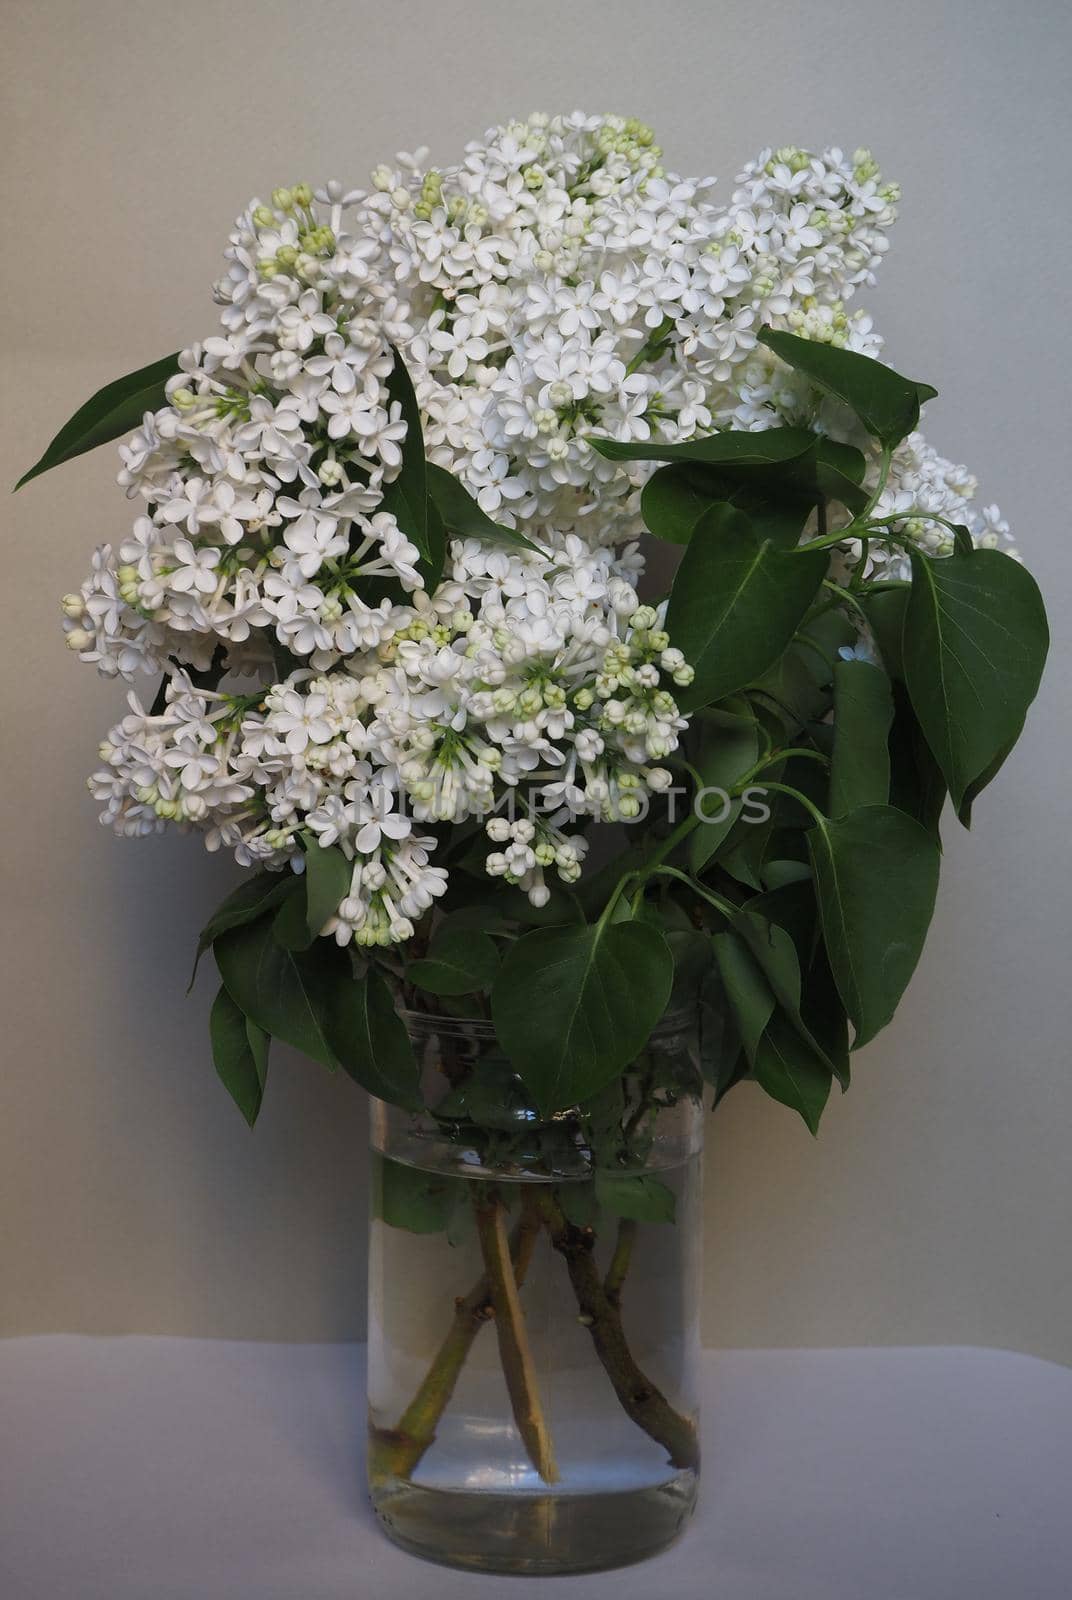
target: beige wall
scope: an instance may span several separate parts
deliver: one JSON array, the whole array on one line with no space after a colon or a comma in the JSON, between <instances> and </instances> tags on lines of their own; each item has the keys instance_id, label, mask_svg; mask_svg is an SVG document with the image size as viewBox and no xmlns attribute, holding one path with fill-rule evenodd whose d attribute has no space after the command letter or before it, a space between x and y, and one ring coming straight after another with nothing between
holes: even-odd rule
<instances>
[{"instance_id":1,"label":"beige wall","mask_svg":"<svg viewBox=\"0 0 1072 1600\"><path fill-rule=\"evenodd\" d=\"M1056 615L1056 659L1024 744L983 804L972 837L950 833L940 910L924 962L895 1026L859 1059L854 1090L831 1109L818 1142L750 1086L737 1091L711 1127L706 1337L719 1344L957 1342L1012 1346L1072 1362L1070 968L1066 769L1072 564L1067 514L1068 122L1064 80L1072 33L1062 0L817 3L418 3L99 0L4 4L4 387L1 482L11 483L57 426L97 385L211 330L210 285L231 218L251 193L303 178L362 179L375 160L425 141L442 160L493 120L535 108L616 109L652 120L675 167L725 177L766 142L870 144L906 194L875 307L897 363L942 387L928 430L945 452L973 463L1015 524ZM207 972L191 1000L182 997L196 929L233 874L187 839L122 844L99 829L82 781L122 695L64 654L55 597L81 580L93 544L122 530L127 514L108 451L79 461L7 501L2 641L9 701L3 774L7 1064L0 1079L0 1330L164 1331L274 1338L337 1337L362 1331L364 1110L356 1090L279 1051L261 1124L251 1137L217 1085L206 1050Z\"/></svg>"}]
</instances>

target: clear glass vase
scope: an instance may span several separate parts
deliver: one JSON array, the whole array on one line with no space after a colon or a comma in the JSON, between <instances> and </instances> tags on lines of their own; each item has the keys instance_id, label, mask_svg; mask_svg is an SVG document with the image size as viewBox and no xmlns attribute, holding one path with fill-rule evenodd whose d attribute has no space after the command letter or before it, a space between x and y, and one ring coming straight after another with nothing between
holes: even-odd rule
<instances>
[{"instance_id":1,"label":"clear glass vase","mask_svg":"<svg viewBox=\"0 0 1072 1600\"><path fill-rule=\"evenodd\" d=\"M415 1115L374 1100L369 1311L369 1484L373 1507L390 1538L413 1553L454 1566L507 1573L560 1574L602 1569L650 1556L676 1539L693 1509L698 1481L698 1388L702 1111L693 1018L667 1017L629 1073L588 1103L545 1120L532 1108L486 1022L407 1013L431 1111Z\"/></svg>"}]
</instances>

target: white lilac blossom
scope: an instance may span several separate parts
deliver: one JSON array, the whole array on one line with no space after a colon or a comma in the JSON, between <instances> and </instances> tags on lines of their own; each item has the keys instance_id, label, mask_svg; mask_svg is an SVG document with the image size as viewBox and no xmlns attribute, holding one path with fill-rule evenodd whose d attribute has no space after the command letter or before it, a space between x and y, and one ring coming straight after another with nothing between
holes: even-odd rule
<instances>
[{"instance_id":1,"label":"white lilac blossom","mask_svg":"<svg viewBox=\"0 0 1072 1600\"><path fill-rule=\"evenodd\" d=\"M165 405L122 448L121 484L145 506L128 539L99 552L93 575L66 603L71 647L110 674L157 670L168 656L200 668L223 642L234 667L265 660L268 635L321 670L391 634L390 607L368 598L371 580L392 577L409 593L418 588L417 553L380 501L399 468L405 426L387 388L395 342L415 378L431 459L457 473L487 514L556 550L570 534L597 550L619 549L639 533L638 490L652 466L606 462L591 449L590 436L678 441L721 427L760 429L803 420L836 430L848 421L755 341L767 323L873 355L882 347L866 313L846 309L858 286L872 284L895 214L896 186L883 183L868 152L766 150L742 172L727 204L716 201L714 179L686 181L664 171L649 129L621 118L574 115L507 124L468 148L460 165L426 169L422 154L376 170L369 193L298 185L251 204L231 233L227 273L217 286L223 330L184 352ZM963 472L911 440L898 454L883 503L893 513L922 484L929 499L987 537L1003 525L970 515Z\"/></svg>"},{"instance_id":2,"label":"white lilac blossom","mask_svg":"<svg viewBox=\"0 0 1072 1600\"><path fill-rule=\"evenodd\" d=\"M975 513L972 504L978 483L964 466L958 466L940 456L917 431L912 433L896 448L889 481L874 508L875 519L891 519L891 526L914 540L926 553L941 556L951 554L954 542L950 529L933 518L968 527L975 545L984 548L1004 548L1008 554L1018 559L1018 552L1012 543L1009 526L995 504ZM882 565L890 576L909 578L911 565L903 548L878 542L870 554L872 568Z\"/></svg>"},{"instance_id":3,"label":"white lilac blossom","mask_svg":"<svg viewBox=\"0 0 1072 1600\"><path fill-rule=\"evenodd\" d=\"M866 152L766 150L744 169L727 201L716 198L714 179L685 180L665 171L650 130L630 119L579 114L533 117L492 130L452 167L428 167L424 151L375 169L369 191L299 184L252 203L235 224L217 291L221 328L183 352L164 405L121 447L120 483L140 509L128 534L97 550L90 578L63 602L69 646L108 676L170 670L174 679L156 716L138 701L109 739L93 789L120 832L149 832L169 821L194 824L246 862L296 862L308 840L339 844L354 861L354 883L329 931L370 941L403 938L445 883L426 824L480 815L520 787L544 808L531 837L521 819L492 834L488 869L544 900L548 868L569 883L577 874L585 840L564 831L578 814L627 816L660 786L683 725L671 692L691 671L651 615L637 613L639 494L653 464L608 462L591 447L592 436L675 442L723 428L762 430L792 422L853 436L850 418L756 341L767 324L874 356L882 342L852 296L873 283L899 199ZM423 590L419 556L384 497L400 469L407 428L389 385L397 347L414 381L430 460L456 474L488 517L525 533L542 555L457 538L436 592ZM947 534L916 515L922 510L965 524L978 544L1008 542L1000 512L971 512L972 480L913 434L897 451L877 511L930 549ZM198 689L192 676L216 664L265 686L245 698ZM872 539L867 558L896 572L904 554Z\"/></svg>"},{"instance_id":4,"label":"white lilac blossom","mask_svg":"<svg viewBox=\"0 0 1072 1600\"><path fill-rule=\"evenodd\" d=\"M404 940L447 885L447 872L432 861L437 840L425 827L477 818L492 845L486 870L522 888L537 907L550 897L545 874L552 869L565 884L577 880L587 842L577 829L585 820L630 820L670 778L662 763L674 750L685 721L665 683L686 685L692 672L669 645L659 612L637 604L634 590L613 576L600 597L562 601L524 577L525 558L514 556L517 595L490 588L474 615L457 584L444 585L435 603L394 616L395 633L377 651L357 653L324 676L303 668L282 682L243 696L199 688L179 669L168 683L163 707L148 714L132 691L129 713L100 747L104 766L89 782L106 820L122 834L143 835L172 822L202 828L209 849L230 848L241 863L301 867L303 848L336 845L353 864L350 888L324 930L342 943L379 944Z\"/></svg>"}]
</instances>

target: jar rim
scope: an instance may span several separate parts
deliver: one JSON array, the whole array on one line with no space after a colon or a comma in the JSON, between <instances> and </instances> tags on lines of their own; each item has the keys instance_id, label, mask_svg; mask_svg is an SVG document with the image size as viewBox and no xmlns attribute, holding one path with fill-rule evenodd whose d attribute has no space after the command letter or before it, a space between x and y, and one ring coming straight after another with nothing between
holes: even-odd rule
<instances>
[{"instance_id":1,"label":"jar rim","mask_svg":"<svg viewBox=\"0 0 1072 1600\"><path fill-rule=\"evenodd\" d=\"M398 1015L406 1028L433 1032L448 1036L462 1036L490 1040L496 1037L495 1023L487 1017L454 1017L428 1010L411 1007L398 1007ZM696 1023L698 1015L698 1005L678 1007L665 1013L654 1026L648 1038L660 1039L685 1030Z\"/></svg>"}]
</instances>

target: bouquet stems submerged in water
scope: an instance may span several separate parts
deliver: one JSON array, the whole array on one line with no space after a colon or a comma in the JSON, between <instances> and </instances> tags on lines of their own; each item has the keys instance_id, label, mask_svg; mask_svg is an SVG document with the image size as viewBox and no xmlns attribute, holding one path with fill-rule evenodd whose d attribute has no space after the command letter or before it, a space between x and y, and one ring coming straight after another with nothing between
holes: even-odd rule
<instances>
[{"instance_id":1,"label":"bouquet stems submerged in water","mask_svg":"<svg viewBox=\"0 0 1072 1600\"><path fill-rule=\"evenodd\" d=\"M592 1252L592 1230L579 1228L568 1221L553 1190L542 1198L542 1208L553 1246L564 1257L583 1323L588 1327L597 1353L622 1405L633 1421L666 1449L672 1466L698 1469L699 1448L695 1425L675 1409L652 1381L641 1371L630 1350L622 1323L620 1296L636 1225L623 1218L611 1268L605 1279L600 1277ZM621 1227L632 1227L623 1241Z\"/></svg>"},{"instance_id":2,"label":"bouquet stems submerged in water","mask_svg":"<svg viewBox=\"0 0 1072 1600\"><path fill-rule=\"evenodd\" d=\"M484 1272L467 1294L456 1297L453 1320L415 1395L392 1429L371 1429L370 1472L373 1479L410 1476L435 1440L437 1427L454 1393L459 1376L483 1324L493 1320L513 1418L529 1459L544 1483L555 1484L560 1477L531 1347L521 1293L540 1234L545 1232L550 1246L562 1259L577 1308L577 1319L588 1331L596 1354L625 1413L665 1450L673 1468L698 1469L699 1446L695 1422L677 1410L639 1365L630 1348L622 1317L621 1298L639 1228L635 1219L621 1218L608 1271L601 1273L595 1257L595 1228L569 1221L559 1187L551 1183L521 1184L521 1216L508 1233L506 1204L495 1184L479 1184L472 1201Z\"/></svg>"},{"instance_id":3,"label":"bouquet stems submerged in water","mask_svg":"<svg viewBox=\"0 0 1072 1600\"><path fill-rule=\"evenodd\" d=\"M539 1385L506 1232L506 1212L501 1199L493 1188L478 1196L475 1207L477 1231L487 1275L501 1361L516 1425L532 1462L544 1483L558 1482L559 1474L539 1394ZM529 1202L530 1196L525 1194L522 1202Z\"/></svg>"},{"instance_id":4,"label":"bouquet stems submerged in water","mask_svg":"<svg viewBox=\"0 0 1072 1600\"><path fill-rule=\"evenodd\" d=\"M370 1474L374 1477L409 1477L435 1438L436 1427L454 1392L458 1377L481 1327L496 1315L491 1283L486 1271L466 1294L456 1298L453 1320L421 1385L395 1427L389 1430L370 1429ZM512 1230L508 1251L515 1288L523 1285L538 1233L536 1218L525 1218Z\"/></svg>"}]
</instances>

